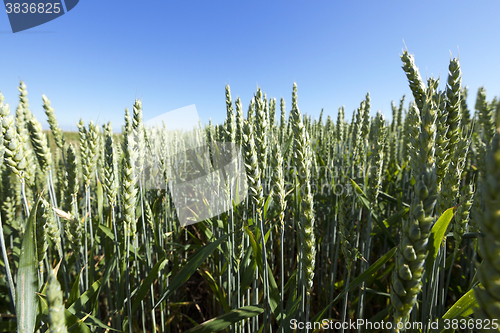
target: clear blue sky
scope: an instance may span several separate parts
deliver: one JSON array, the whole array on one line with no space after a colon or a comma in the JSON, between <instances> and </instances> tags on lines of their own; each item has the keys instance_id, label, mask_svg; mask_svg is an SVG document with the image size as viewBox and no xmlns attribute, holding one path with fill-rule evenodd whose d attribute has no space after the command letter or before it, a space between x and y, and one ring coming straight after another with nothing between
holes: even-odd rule
<instances>
[{"instance_id":1,"label":"clear blue sky","mask_svg":"<svg viewBox=\"0 0 500 333\"><path fill-rule=\"evenodd\" d=\"M391 117L390 100L398 101L404 93L409 101L411 95L399 58L405 45L414 54L422 76L439 76L444 89L450 55L460 55L464 84L470 87L469 105L473 107L477 87L485 86L489 100L500 93L500 1L298 1L247 1L93 0L82 0L72 11L55 20L26 31L12 34L6 12L0 14L1 63L0 88L12 110L18 105L17 88L20 78L27 84L32 112L46 125L41 96L45 93L51 100L62 128L76 130L76 122L82 117L86 123L91 119L101 124L111 120L116 130L121 127L125 107L131 107L136 97L143 100L145 120L194 103L203 122L222 122L225 116L224 86L230 84L233 97L241 96L245 110L258 85L271 97L284 97L290 110L292 84L297 81L300 111L317 116L323 107L326 114L335 117L340 106L345 105L348 119L369 90L372 100L372 114L381 109L387 118Z\"/></svg>"}]
</instances>

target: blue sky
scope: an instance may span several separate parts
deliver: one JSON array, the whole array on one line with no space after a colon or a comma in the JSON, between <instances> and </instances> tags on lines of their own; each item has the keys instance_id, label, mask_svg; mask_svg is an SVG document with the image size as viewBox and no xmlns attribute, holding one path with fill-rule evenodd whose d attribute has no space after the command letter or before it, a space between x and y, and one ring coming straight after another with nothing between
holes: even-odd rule
<instances>
[{"instance_id":1,"label":"blue sky","mask_svg":"<svg viewBox=\"0 0 500 333\"><path fill-rule=\"evenodd\" d=\"M411 95L399 58L405 46L414 54L423 77L439 75L444 89L450 55L460 55L464 85L470 86L469 106L473 108L477 87L485 86L489 100L500 93L500 19L500 1L296 1L249 1L83 0L70 12L57 19L26 31L12 34L6 12L0 14L1 64L0 89L13 111L18 103L17 88L20 78L27 84L32 112L45 124L41 95L46 94L51 100L59 121L64 129L76 130L76 122L81 118L102 123L112 121L116 131L121 127L125 107L131 107L136 97L143 100L145 121L168 111L195 104L202 121L223 122L225 115L224 86L230 84L233 97L241 96L245 110L258 85L269 97L284 97L290 110L292 84L297 81L300 111L317 117L321 109L336 119L338 107L345 105L348 119L369 90L372 101L372 115L380 109L387 118L391 118L390 100L398 101L404 93L409 101Z\"/></svg>"}]
</instances>

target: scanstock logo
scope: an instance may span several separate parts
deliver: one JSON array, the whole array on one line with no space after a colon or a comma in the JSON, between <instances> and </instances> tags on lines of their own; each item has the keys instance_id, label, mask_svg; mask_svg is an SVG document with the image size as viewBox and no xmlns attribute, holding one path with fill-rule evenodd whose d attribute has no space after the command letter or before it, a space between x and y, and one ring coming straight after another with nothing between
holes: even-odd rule
<instances>
[{"instance_id":1,"label":"scanstock logo","mask_svg":"<svg viewBox=\"0 0 500 333\"><path fill-rule=\"evenodd\" d=\"M231 142L224 142L212 140L207 141L207 132L202 127L195 105L191 105L162 114L144 123L144 131L132 131L126 138L130 153L131 162L135 165L134 170L135 177L139 182L139 186L146 190L168 190L174 204L180 225L184 227L214 217L231 210L245 199L248 191L247 179L241 147Z\"/></svg>"},{"instance_id":2,"label":"scanstock logo","mask_svg":"<svg viewBox=\"0 0 500 333\"><path fill-rule=\"evenodd\" d=\"M40 25L55 19L63 15L71 10L78 4L79 0L51 0L47 1L27 0L4 0L5 6L13 33L29 29Z\"/></svg>"}]
</instances>

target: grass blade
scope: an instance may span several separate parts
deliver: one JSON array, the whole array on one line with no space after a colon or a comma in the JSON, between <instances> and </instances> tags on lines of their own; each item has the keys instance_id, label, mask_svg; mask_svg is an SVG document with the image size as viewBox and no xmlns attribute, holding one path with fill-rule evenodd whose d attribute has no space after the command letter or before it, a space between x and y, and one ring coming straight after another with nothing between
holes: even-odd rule
<instances>
[{"instance_id":1,"label":"grass blade","mask_svg":"<svg viewBox=\"0 0 500 333\"><path fill-rule=\"evenodd\" d=\"M39 203L39 199L36 204L32 207L23 239L19 263L19 267L16 280L17 281L16 292L16 306L17 328L17 332L30 333L34 331L38 309L38 302L37 298L38 286L38 268L36 248L35 220L36 212Z\"/></svg>"},{"instance_id":2,"label":"grass blade","mask_svg":"<svg viewBox=\"0 0 500 333\"><path fill-rule=\"evenodd\" d=\"M207 245L201 249L194 255L190 258L186 264L181 270L174 278L171 282L166 290L160 298L158 302L154 305L153 310L157 307L168 297L177 289L188 280L191 276L198 268L212 253L229 235L226 234L215 241Z\"/></svg>"},{"instance_id":3,"label":"grass blade","mask_svg":"<svg viewBox=\"0 0 500 333\"><path fill-rule=\"evenodd\" d=\"M334 300L332 303L334 303L341 299L345 294L346 292L350 292L367 280L396 253L397 247L393 247L390 251L380 258L373 264L361 274L357 277L354 280L350 281L348 290L344 289Z\"/></svg>"},{"instance_id":4,"label":"grass blade","mask_svg":"<svg viewBox=\"0 0 500 333\"><path fill-rule=\"evenodd\" d=\"M432 270L433 265L438 253L438 251L445 237L445 234L449 224L453 216L453 212L454 208L449 208L442 214L432 228L429 238L428 249L428 256L426 260L426 270L429 274Z\"/></svg>"},{"instance_id":5,"label":"grass blade","mask_svg":"<svg viewBox=\"0 0 500 333\"><path fill-rule=\"evenodd\" d=\"M157 262L141 285L135 297L134 301L132 305L132 313L135 313L140 306L141 305L141 301L145 298L149 291L151 286L158 275L158 272L163 269L168 262L165 258L164 260Z\"/></svg>"},{"instance_id":6,"label":"grass blade","mask_svg":"<svg viewBox=\"0 0 500 333\"><path fill-rule=\"evenodd\" d=\"M474 293L474 289L470 289L470 290L454 303L452 307L443 315L442 319L454 319L460 317L465 317L470 315L473 313L473 309L477 306L477 302Z\"/></svg>"},{"instance_id":7,"label":"grass blade","mask_svg":"<svg viewBox=\"0 0 500 333\"><path fill-rule=\"evenodd\" d=\"M255 305L238 308L218 317L209 320L185 332L186 333L208 333L217 332L226 328L230 325L239 321L253 317L261 314L264 312L264 308L261 306Z\"/></svg>"}]
</instances>

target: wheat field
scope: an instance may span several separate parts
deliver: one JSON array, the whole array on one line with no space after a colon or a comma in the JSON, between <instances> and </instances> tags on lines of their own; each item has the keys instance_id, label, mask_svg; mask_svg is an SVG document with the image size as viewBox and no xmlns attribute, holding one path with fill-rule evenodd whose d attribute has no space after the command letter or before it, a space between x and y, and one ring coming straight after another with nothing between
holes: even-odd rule
<instances>
[{"instance_id":1,"label":"wheat field","mask_svg":"<svg viewBox=\"0 0 500 333\"><path fill-rule=\"evenodd\" d=\"M412 54L404 51L400 58L412 95L392 104L392 118L388 120L378 111L373 117L368 93L350 119L342 106L336 115L321 115L316 120L299 110L298 86L293 83L291 104L267 96L259 87L245 109L239 97L234 100L228 85L225 89L227 115L225 123L200 125L193 129L195 143L206 143L208 153L201 159L192 159L182 133L168 131L168 125L149 128L143 121L142 102L137 99L125 115L122 133L113 134L111 124L78 123L78 134L62 132L47 96L41 98L51 131L46 132L30 110L26 85L19 84L19 104L14 112L0 93L0 248L0 332L339 332L475 332L500 330L500 102L479 88L474 106L467 105L468 88L462 83L459 59L450 59L446 83L434 78L422 79ZM235 170L240 170L246 187L221 186L218 195L230 197L225 207L210 207L208 198L200 201L213 216L183 226L183 213L176 194L182 180L186 182L204 176L190 163L199 163L212 170L220 169L221 143L226 143L241 154ZM195 197L194 190L186 185L182 194L186 203Z\"/></svg>"}]
</instances>

